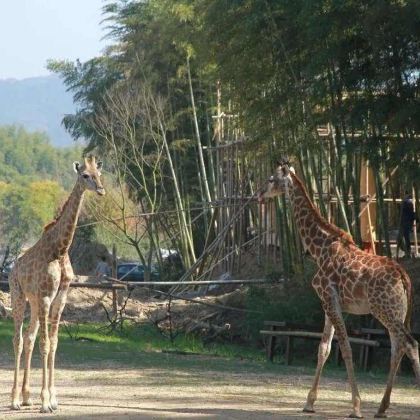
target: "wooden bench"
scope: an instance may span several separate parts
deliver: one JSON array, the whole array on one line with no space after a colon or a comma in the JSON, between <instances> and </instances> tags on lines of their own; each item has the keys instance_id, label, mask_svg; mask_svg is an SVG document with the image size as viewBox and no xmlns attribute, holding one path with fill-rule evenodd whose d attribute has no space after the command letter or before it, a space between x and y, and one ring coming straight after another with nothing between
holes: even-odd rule
<instances>
[{"instance_id":1,"label":"wooden bench","mask_svg":"<svg viewBox=\"0 0 420 420\"><path fill-rule=\"evenodd\" d=\"M378 328L361 328L360 332L366 339L371 340L379 341L380 347L385 348L390 348L390 344L389 335L387 330ZM361 346L360 352L360 356L361 366L365 371L371 368L374 357L375 349L374 347L365 346ZM418 341L420 338L420 333L416 332L411 332L411 335Z\"/></svg>"},{"instance_id":2,"label":"wooden bench","mask_svg":"<svg viewBox=\"0 0 420 420\"><path fill-rule=\"evenodd\" d=\"M299 324L287 323L283 321L264 321L264 325L267 329L261 330L260 332L265 338L267 359L272 362L273 360L276 342L277 337L286 337L285 361L288 366L292 363L293 355L293 346L295 338L309 339L318 341L322 338L323 332L315 331L317 327ZM349 342L355 344L361 345L363 347L361 348L380 347L380 341L370 339L363 337L356 337L352 335L349 335ZM337 343L336 350L336 362L338 363L340 359L339 354L339 347ZM362 353L361 354L359 361L362 367ZM337 342L337 337L334 336L333 340ZM365 355L365 350L363 356Z\"/></svg>"}]
</instances>

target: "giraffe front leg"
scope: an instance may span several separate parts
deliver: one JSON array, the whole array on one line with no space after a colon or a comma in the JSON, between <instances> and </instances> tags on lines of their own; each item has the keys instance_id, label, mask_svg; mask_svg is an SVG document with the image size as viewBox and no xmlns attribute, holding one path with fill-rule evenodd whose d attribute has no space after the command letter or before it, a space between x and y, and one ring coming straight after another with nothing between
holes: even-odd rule
<instances>
[{"instance_id":1,"label":"giraffe front leg","mask_svg":"<svg viewBox=\"0 0 420 420\"><path fill-rule=\"evenodd\" d=\"M18 384L20 367L20 361L23 348L22 330L23 318L22 316L22 320L15 320L15 335L13 341L14 350L15 356L14 384L12 390L12 397L11 408L14 410L20 410L21 406L20 397L20 392Z\"/></svg>"},{"instance_id":2,"label":"giraffe front leg","mask_svg":"<svg viewBox=\"0 0 420 420\"><path fill-rule=\"evenodd\" d=\"M61 317L62 312L64 308L66 301L68 289L68 286L61 290L60 290L53 302L51 309L51 320L50 341L51 345L48 363L49 371L49 384L50 400L50 404L53 410L56 410L58 407L58 402L56 393L55 382L55 356L57 348L58 342L58 336L59 324Z\"/></svg>"},{"instance_id":3,"label":"giraffe front leg","mask_svg":"<svg viewBox=\"0 0 420 420\"><path fill-rule=\"evenodd\" d=\"M55 355L57 347L58 341L58 327L55 329L53 324L51 328L50 341L50 350L48 362L49 370L49 381L48 388L49 386L50 403L50 407L55 411L58 407L58 403L54 379L55 372L54 371L55 359Z\"/></svg>"},{"instance_id":4,"label":"giraffe front leg","mask_svg":"<svg viewBox=\"0 0 420 420\"><path fill-rule=\"evenodd\" d=\"M23 347L25 356L24 357L24 376L22 390L23 401L22 404L24 406L32 406L32 401L30 397L30 377L31 359L39 325L38 314L38 308L37 303L31 301L31 319L30 324L24 335Z\"/></svg>"},{"instance_id":5,"label":"giraffe front leg","mask_svg":"<svg viewBox=\"0 0 420 420\"><path fill-rule=\"evenodd\" d=\"M352 352L343 318L341 309L339 305L338 299L334 291L332 289L330 297L327 301L323 301L324 310L330 319L335 329L342 355L346 368L351 389L352 397L353 410L349 417L352 418L363 418L361 411L361 400L355 378L353 365Z\"/></svg>"},{"instance_id":6,"label":"giraffe front leg","mask_svg":"<svg viewBox=\"0 0 420 420\"><path fill-rule=\"evenodd\" d=\"M316 400L318 395L318 391L319 383L323 367L330 353L331 347L331 343L333 338L334 332L334 328L330 320L326 314L323 334L318 350L318 359L316 371L315 376L312 387L308 394L306 403L303 412L314 413L314 404Z\"/></svg>"},{"instance_id":7,"label":"giraffe front leg","mask_svg":"<svg viewBox=\"0 0 420 420\"><path fill-rule=\"evenodd\" d=\"M49 413L53 411L50 402L50 396L47 379L48 377L48 361L50 349L50 341L48 331L48 317L50 306L50 300L47 296L41 299L39 307L40 336L39 342L42 364L42 380L41 399L42 405L40 411L42 413Z\"/></svg>"}]
</instances>

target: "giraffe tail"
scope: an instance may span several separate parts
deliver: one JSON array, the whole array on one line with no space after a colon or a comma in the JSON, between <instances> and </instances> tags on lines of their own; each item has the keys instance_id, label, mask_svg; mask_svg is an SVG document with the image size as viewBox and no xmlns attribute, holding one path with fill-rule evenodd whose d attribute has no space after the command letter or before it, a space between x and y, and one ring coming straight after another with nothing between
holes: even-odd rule
<instances>
[{"instance_id":1,"label":"giraffe tail","mask_svg":"<svg viewBox=\"0 0 420 420\"><path fill-rule=\"evenodd\" d=\"M10 318L12 314L12 309L11 307L7 307L4 303L0 301L0 316L4 318Z\"/></svg>"},{"instance_id":2,"label":"giraffe tail","mask_svg":"<svg viewBox=\"0 0 420 420\"><path fill-rule=\"evenodd\" d=\"M407 311L406 316L404 321L404 325L407 330L408 335L411 330L411 321L413 306L413 294L411 280L407 272L400 266L399 265L399 270L402 276L402 280L404 288L406 292L407 298Z\"/></svg>"},{"instance_id":3,"label":"giraffe tail","mask_svg":"<svg viewBox=\"0 0 420 420\"><path fill-rule=\"evenodd\" d=\"M406 316L404 322L403 331L409 343L414 346L416 345L416 341L411 334L411 322L413 307L413 292L412 287L411 280L407 272L401 267L398 267L402 275L402 279L403 285L405 289L407 297L407 311Z\"/></svg>"}]
</instances>

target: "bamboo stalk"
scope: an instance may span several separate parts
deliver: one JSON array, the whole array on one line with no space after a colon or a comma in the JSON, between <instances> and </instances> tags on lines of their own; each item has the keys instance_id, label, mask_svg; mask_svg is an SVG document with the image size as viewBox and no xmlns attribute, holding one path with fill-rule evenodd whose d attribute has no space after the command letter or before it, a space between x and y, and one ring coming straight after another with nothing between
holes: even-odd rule
<instances>
[{"instance_id":1,"label":"bamboo stalk","mask_svg":"<svg viewBox=\"0 0 420 420\"><path fill-rule=\"evenodd\" d=\"M190 93L191 105L192 103L193 117L194 125L196 137L200 171L201 171L202 182L204 186L205 196L208 202L212 200L207 176L207 172L204 160L200 132L199 128L194 95L191 76L189 55L187 55L187 69L188 81ZM214 209L211 209L212 214Z\"/></svg>"}]
</instances>

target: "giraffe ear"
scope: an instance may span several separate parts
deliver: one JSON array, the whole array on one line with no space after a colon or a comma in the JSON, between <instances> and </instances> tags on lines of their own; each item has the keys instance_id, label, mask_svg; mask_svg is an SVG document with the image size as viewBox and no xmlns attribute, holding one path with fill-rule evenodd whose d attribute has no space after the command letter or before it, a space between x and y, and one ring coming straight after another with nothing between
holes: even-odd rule
<instances>
[{"instance_id":1,"label":"giraffe ear","mask_svg":"<svg viewBox=\"0 0 420 420\"><path fill-rule=\"evenodd\" d=\"M97 170L100 171L101 171L103 166L103 162L102 161L98 161L96 165L97 166Z\"/></svg>"},{"instance_id":2,"label":"giraffe ear","mask_svg":"<svg viewBox=\"0 0 420 420\"><path fill-rule=\"evenodd\" d=\"M76 173L80 173L79 172L80 163L78 161L74 161L76 162L73 162L73 168Z\"/></svg>"},{"instance_id":3,"label":"giraffe ear","mask_svg":"<svg viewBox=\"0 0 420 420\"><path fill-rule=\"evenodd\" d=\"M290 166L289 169L289 171L293 173L294 175L296 173L294 167Z\"/></svg>"}]
</instances>

